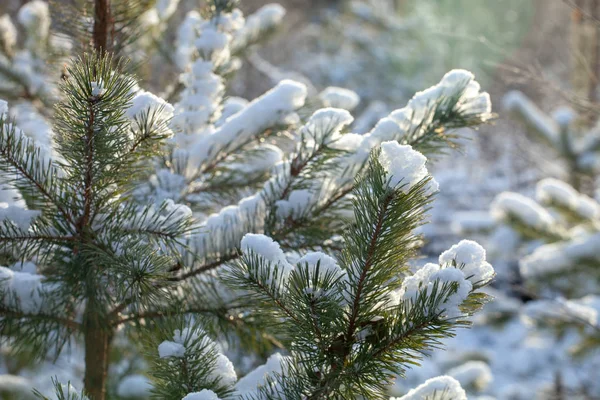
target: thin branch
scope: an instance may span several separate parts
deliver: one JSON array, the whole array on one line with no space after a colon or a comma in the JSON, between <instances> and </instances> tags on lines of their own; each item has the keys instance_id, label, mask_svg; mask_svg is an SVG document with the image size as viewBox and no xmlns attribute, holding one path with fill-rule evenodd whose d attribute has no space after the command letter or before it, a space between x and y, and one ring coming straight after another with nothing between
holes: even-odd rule
<instances>
[{"instance_id":1,"label":"thin branch","mask_svg":"<svg viewBox=\"0 0 600 400\"><path fill-rule=\"evenodd\" d=\"M346 334L346 339L347 343L351 343L356 327L356 320L357 320L362 292L367 275L373 265L373 259L375 255L375 251L382 229L387 212L388 207L394 197L392 193L389 193L383 201L382 207L379 211L373 233L370 241L364 266L358 281L357 291L352 306L352 312L350 317L348 330ZM350 351L349 347L346 351Z\"/></svg>"},{"instance_id":2,"label":"thin branch","mask_svg":"<svg viewBox=\"0 0 600 400\"><path fill-rule=\"evenodd\" d=\"M7 148L0 148L0 155L12 165L18 172L21 176L33 184L37 189L42 196L47 198L51 203L55 205L64 218L73 225L75 225L73 220L70 214L65 210L57 199L44 187L42 183L38 182L22 165L7 152Z\"/></svg>"},{"instance_id":3,"label":"thin branch","mask_svg":"<svg viewBox=\"0 0 600 400\"><path fill-rule=\"evenodd\" d=\"M213 269L227 262L232 261L240 257L240 256L237 252L221 258L209 263L203 265L186 273L179 276L173 277L168 278L168 281L174 282L179 281L183 281L199 274Z\"/></svg>"},{"instance_id":4,"label":"thin branch","mask_svg":"<svg viewBox=\"0 0 600 400\"><path fill-rule=\"evenodd\" d=\"M81 324L73 320L67 318L63 318L45 314L28 314L21 312L8 310L4 309L0 309L0 315L4 317L11 318L16 318L27 319L36 320L34 319L42 320L53 321L65 326L73 330L78 330L81 328Z\"/></svg>"},{"instance_id":5,"label":"thin branch","mask_svg":"<svg viewBox=\"0 0 600 400\"><path fill-rule=\"evenodd\" d=\"M71 241L75 241L79 239L71 236L62 236L40 235L24 235L22 236L12 236L10 237L0 236L0 242L21 241L29 240L36 241L49 241L54 242Z\"/></svg>"},{"instance_id":6,"label":"thin branch","mask_svg":"<svg viewBox=\"0 0 600 400\"><path fill-rule=\"evenodd\" d=\"M281 301L281 300L277 298L272 294L270 290L263 285L257 280L253 282L273 301L288 317L289 317L297 323L300 324L301 322Z\"/></svg>"},{"instance_id":7,"label":"thin branch","mask_svg":"<svg viewBox=\"0 0 600 400\"><path fill-rule=\"evenodd\" d=\"M163 318L171 316L175 314L179 314L196 313L200 314L205 313L212 314L217 312L219 310L212 309L194 308L184 310L172 312L166 311L149 311L131 315L116 320L109 325L112 327L116 327L120 325L124 324L128 322L132 322L147 318L151 319L158 318Z\"/></svg>"}]
</instances>

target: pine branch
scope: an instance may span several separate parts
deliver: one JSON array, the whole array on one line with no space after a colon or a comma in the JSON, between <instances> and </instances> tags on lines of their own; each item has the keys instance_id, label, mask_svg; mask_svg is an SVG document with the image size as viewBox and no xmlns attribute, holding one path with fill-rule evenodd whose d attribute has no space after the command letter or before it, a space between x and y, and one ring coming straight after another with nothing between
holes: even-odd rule
<instances>
[{"instance_id":1,"label":"pine branch","mask_svg":"<svg viewBox=\"0 0 600 400\"><path fill-rule=\"evenodd\" d=\"M354 299L352 303L347 333L346 334L346 340L351 341L355 332L358 315L360 308L362 292L364 288L365 280L367 277L373 264L373 260L382 231L384 219L387 217L387 212L394 195L390 191L381 202L372 235L371 235L366 258L357 282L357 287Z\"/></svg>"},{"instance_id":2,"label":"pine branch","mask_svg":"<svg viewBox=\"0 0 600 400\"><path fill-rule=\"evenodd\" d=\"M173 277L167 279L172 282L180 281L184 281L189 279L202 273L207 272L216 268L222 265L238 259L241 256L236 252L229 255L223 256L216 260L206 263L194 268L187 272L183 274Z\"/></svg>"},{"instance_id":3,"label":"pine branch","mask_svg":"<svg viewBox=\"0 0 600 400\"><path fill-rule=\"evenodd\" d=\"M0 117L0 170L5 175L3 179L13 184L24 193L38 194L33 197L34 201L33 207L55 207L65 219L74 226L74 219L67 210L67 201L61 197L69 193L69 188L58 179L61 173L51 160L45 160L41 149L34 144L32 140L26 137L16 128L15 124ZM11 175L15 177L9 179Z\"/></svg>"}]
</instances>

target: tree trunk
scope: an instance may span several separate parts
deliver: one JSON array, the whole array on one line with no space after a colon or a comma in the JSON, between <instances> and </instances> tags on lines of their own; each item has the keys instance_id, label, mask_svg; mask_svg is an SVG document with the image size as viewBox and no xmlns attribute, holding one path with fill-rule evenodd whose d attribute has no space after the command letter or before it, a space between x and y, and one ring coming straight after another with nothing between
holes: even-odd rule
<instances>
[{"instance_id":1,"label":"tree trunk","mask_svg":"<svg viewBox=\"0 0 600 400\"><path fill-rule=\"evenodd\" d=\"M106 400L106 391L107 375L109 363L109 352L112 336L112 332L108 329L107 325L102 323L96 310L90 310L89 305L86 314L84 328L85 354L85 366L84 389L90 400Z\"/></svg>"},{"instance_id":2,"label":"tree trunk","mask_svg":"<svg viewBox=\"0 0 600 400\"><path fill-rule=\"evenodd\" d=\"M112 29L112 22L110 0L95 0L94 5L94 15L93 38L93 46L96 51L100 53L103 52L110 51L109 35Z\"/></svg>"}]
</instances>

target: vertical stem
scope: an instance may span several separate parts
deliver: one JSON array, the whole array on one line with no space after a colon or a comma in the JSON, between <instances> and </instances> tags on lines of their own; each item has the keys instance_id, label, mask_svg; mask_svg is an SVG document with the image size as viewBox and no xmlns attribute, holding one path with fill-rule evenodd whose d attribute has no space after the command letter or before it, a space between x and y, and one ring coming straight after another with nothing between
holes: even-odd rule
<instances>
[{"instance_id":1,"label":"vertical stem","mask_svg":"<svg viewBox=\"0 0 600 400\"><path fill-rule=\"evenodd\" d=\"M106 385L109 362L109 348L112 337L112 332L109 327L106 305L99 299L95 274L96 265L90 263L82 266L90 270L88 282L88 295L86 309L84 314L83 325L85 352L85 365L84 390L91 400L106 400ZM83 189L84 209L77 226L79 236L82 244L94 241L90 236L90 228L92 213L94 178L95 134L98 123L95 109L96 99L90 99L88 106L88 128L85 135L86 153L86 169L83 181ZM109 0L96 0L96 6L100 3L108 3ZM100 51L104 50L101 44ZM100 76L94 78L99 80Z\"/></svg>"},{"instance_id":2,"label":"vertical stem","mask_svg":"<svg viewBox=\"0 0 600 400\"><path fill-rule=\"evenodd\" d=\"M93 38L93 47L99 54L110 50L108 46L109 44L108 40L111 22L111 15L110 0L95 0L94 5L94 15Z\"/></svg>"},{"instance_id":3,"label":"vertical stem","mask_svg":"<svg viewBox=\"0 0 600 400\"><path fill-rule=\"evenodd\" d=\"M99 316L98 310L92 306L88 305L85 316L84 325L85 359L85 366L84 385L85 391L90 400L106 400L106 387L109 362L109 350L113 332L109 331L108 324L102 323L102 319Z\"/></svg>"}]
</instances>

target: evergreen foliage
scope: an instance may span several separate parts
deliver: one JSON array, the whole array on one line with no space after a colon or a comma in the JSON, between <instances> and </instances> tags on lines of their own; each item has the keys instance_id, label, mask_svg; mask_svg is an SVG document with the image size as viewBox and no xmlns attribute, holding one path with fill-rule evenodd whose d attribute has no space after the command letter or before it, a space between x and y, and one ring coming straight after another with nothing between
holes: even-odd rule
<instances>
[{"instance_id":1,"label":"evergreen foliage","mask_svg":"<svg viewBox=\"0 0 600 400\"><path fill-rule=\"evenodd\" d=\"M251 102L224 98L226 78L239 67L235 55L273 29L283 15L281 8L269 5L247 19L229 2L215 1L203 18L193 10L181 26L176 53L183 84L167 93L175 104L142 89L116 50L137 44L114 37L92 38L93 49L70 62L58 86L61 100L52 111L52 131L44 147L18 127L5 103L0 103L0 173L2 183L19 195L0 210L0 240L4 267L0 267L0 330L4 346L27 361L62 357L69 351L80 352L84 363L83 392L92 400L125 397L131 388L116 383L120 363L141 361L135 372L148 373L153 383L140 389L145 395L160 399L257 398L382 398L393 376L418 363L423 352L436 348L487 301L479 291L494 275L482 248L474 242L462 242L419 270L410 267L424 240L414 230L427 222L426 211L438 187L426 168L426 157L456 146L457 129L478 126L492 118L490 101L470 72L459 69L446 74L439 84L415 95L406 107L393 112L364 135L349 132L354 117L345 108L315 108L303 84L287 80ZM231 358L249 355L261 359L277 348L281 351L240 379L222 346L235 350ZM355 94L334 89L320 96L334 106L355 107ZM59 399L79 399L85 396L55 380L53 390ZM449 399L457 392L451 380L425 385Z\"/></svg>"},{"instance_id":2,"label":"evergreen foliage","mask_svg":"<svg viewBox=\"0 0 600 400\"><path fill-rule=\"evenodd\" d=\"M515 290L525 301L521 311L524 318L533 324L528 335L537 336L549 331L554 336L552 345L557 356L565 359L561 368L555 369L557 385L546 390L549 396L563 390L573 396L594 396L599 388L593 383L596 372L600 333L597 316L600 309L598 298L598 223L600 204L582 191L594 186L597 174L597 128L584 130L576 126L577 115L570 108L560 108L551 117L542 112L532 101L519 92L510 92L505 99L505 106L516 114L545 146L551 146L561 162L560 176L564 179L546 178L537 183L534 196L526 196L518 193L506 192L499 194L491 205L491 214L501 228L513 230L520 284ZM562 383L562 377L567 375L576 370L579 380Z\"/></svg>"}]
</instances>

